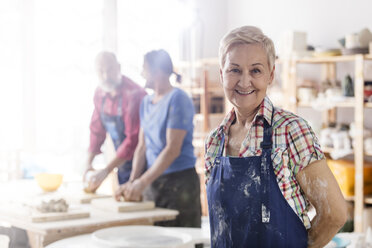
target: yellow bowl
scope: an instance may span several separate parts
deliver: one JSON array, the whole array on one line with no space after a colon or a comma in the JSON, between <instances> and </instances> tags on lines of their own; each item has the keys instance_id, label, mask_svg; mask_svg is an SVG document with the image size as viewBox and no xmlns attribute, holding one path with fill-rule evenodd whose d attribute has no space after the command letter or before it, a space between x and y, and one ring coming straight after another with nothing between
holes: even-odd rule
<instances>
[{"instance_id":1,"label":"yellow bowl","mask_svg":"<svg viewBox=\"0 0 372 248\"><path fill-rule=\"evenodd\" d=\"M40 187L45 191L49 192L57 190L60 186L62 184L63 176L62 174L61 174L42 173L35 175L35 179Z\"/></svg>"}]
</instances>

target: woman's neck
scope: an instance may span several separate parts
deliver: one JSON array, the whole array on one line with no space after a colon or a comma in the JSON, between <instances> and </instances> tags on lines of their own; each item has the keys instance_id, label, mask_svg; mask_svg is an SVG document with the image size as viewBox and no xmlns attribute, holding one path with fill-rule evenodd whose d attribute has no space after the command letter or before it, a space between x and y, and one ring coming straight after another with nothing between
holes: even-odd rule
<instances>
[{"instance_id":1,"label":"woman's neck","mask_svg":"<svg viewBox=\"0 0 372 248\"><path fill-rule=\"evenodd\" d=\"M154 103L158 102L161 98L171 91L173 88L168 79L168 80L160 82L155 84L154 95L153 103Z\"/></svg>"},{"instance_id":2,"label":"woman's neck","mask_svg":"<svg viewBox=\"0 0 372 248\"><path fill-rule=\"evenodd\" d=\"M236 118L235 124L239 126L248 128L249 129L254 119L254 118L259 110L260 106L257 107L251 110L243 110L245 111L240 110L237 108L235 108L235 112Z\"/></svg>"}]
</instances>

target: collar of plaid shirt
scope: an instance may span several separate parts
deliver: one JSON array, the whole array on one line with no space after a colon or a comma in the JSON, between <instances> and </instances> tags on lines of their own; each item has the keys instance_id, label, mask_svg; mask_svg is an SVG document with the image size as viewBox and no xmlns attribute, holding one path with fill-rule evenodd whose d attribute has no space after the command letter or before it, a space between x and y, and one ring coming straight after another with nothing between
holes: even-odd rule
<instances>
[{"instance_id":1,"label":"collar of plaid shirt","mask_svg":"<svg viewBox=\"0 0 372 248\"><path fill-rule=\"evenodd\" d=\"M260 118L264 117L271 126L271 124L272 118L271 120L273 109L274 109L273 105L267 96L266 96L259 107L259 111L256 114L254 118L252 123L256 123L261 120L263 120ZM232 109L222 122L219 127L219 131L223 131L226 135L235 117L235 110L233 107Z\"/></svg>"},{"instance_id":2,"label":"collar of plaid shirt","mask_svg":"<svg viewBox=\"0 0 372 248\"><path fill-rule=\"evenodd\" d=\"M266 96L259 107L259 109L254 118L250 127L260 125L263 127L263 118L265 118L267 122L271 125L272 119L272 115L274 108L273 104L272 103L267 96ZM232 109L224 119L222 123L220 125L218 129L218 140L222 140L222 131L225 135L225 141L229 140L228 139L228 133L229 129L236 117L234 108L232 108ZM243 143L243 148L244 149L239 152L239 157L243 156L243 154L247 151L248 147L247 141L248 143L247 137L246 137ZM226 151L226 147L228 142L225 142L224 147L224 151ZM256 155L260 155L261 149L259 149Z\"/></svg>"}]
</instances>

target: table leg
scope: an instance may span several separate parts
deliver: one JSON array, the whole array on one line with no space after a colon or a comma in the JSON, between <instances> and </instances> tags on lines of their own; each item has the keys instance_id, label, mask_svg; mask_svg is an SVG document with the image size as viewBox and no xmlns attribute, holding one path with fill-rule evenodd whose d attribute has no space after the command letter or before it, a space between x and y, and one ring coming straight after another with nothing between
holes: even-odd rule
<instances>
[{"instance_id":1,"label":"table leg","mask_svg":"<svg viewBox=\"0 0 372 248\"><path fill-rule=\"evenodd\" d=\"M30 231L27 231L27 235L29 240L29 244L31 248L40 248L44 247L43 244L44 239L44 235Z\"/></svg>"}]
</instances>

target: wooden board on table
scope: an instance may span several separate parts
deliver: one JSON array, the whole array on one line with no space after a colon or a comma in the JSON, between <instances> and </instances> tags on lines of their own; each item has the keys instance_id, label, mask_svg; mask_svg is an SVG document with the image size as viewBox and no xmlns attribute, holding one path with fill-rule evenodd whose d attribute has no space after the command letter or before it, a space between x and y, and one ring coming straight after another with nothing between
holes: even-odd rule
<instances>
[{"instance_id":1,"label":"wooden board on table","mask_svg":"<svg viewBox=\"0 0 372 248\"><path fill-rule=\"evenodd\" d=\"M106 194L90 193L86 193L82 191L82 192L77 193L73 193L65 196L66 199L70 202L81 204L89 204L94 199L110 198L113 196Z\"/></svg>"},{"instance_id":2,"label":"wooden board on table","mask_svg":"<svg viewBox=\"0 0 372 248\"><path fill-rule=\"evenodd\" d=\"M33 212L30 217L31 222L36 223L44 222L59 221L77 219L86 218L90 217L90 213L88 211L80 209L70 209L66 212L51 212L49 213Z\"/></svg>"},{"instance_id":3,"label":"wooden board on table","mask_svg":"<svg viewBox=\"0 0 372 248\"><path fill-rule=\"evenodd\" d=\"M108 199L95 199L91 201L92 206L96 208L113 212L128 212L135 211L150 210L155 208L155 203L152 201L132 202L128 202L122 201L124 202L118 202L116 201L112 198Z\"/></svg>"},{"instance_id":4,"label":"wooden board on table","mask_svg":"<svg viewBox=\"0 0 372 248\"><path fill-rule=\"evenodd\" d=\"M4 205L0 206L0 216L3 215L14 218L16 218L33 223L48 222L67 220L86 218L90 217L90 212L79 207L73 208L70 207L67 212L59 212L43 213L38 211L34 206L26 205L22 205L15 203L4 204Z\"/></svg>"}]
</instances>

